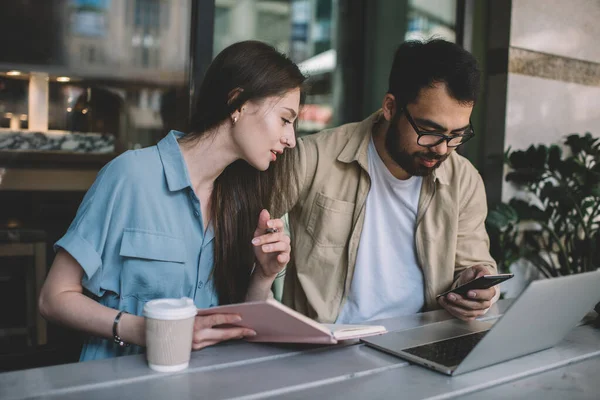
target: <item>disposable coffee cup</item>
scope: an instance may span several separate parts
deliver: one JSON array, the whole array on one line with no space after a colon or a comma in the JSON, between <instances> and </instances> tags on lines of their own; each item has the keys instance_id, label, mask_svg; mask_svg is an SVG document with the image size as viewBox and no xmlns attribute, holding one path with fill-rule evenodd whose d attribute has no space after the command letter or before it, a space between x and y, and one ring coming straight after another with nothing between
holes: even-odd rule
<instances>
[{"instance_id":1,"label":"disposable coffee cup","mask_svg":"<svg viewBox=\"0 0 600 400\"><path fill-rule=\"evenodd\" d=\"M146 354L149 367L155 371L164 372L173 372L186 369L189 365L192 346L193 327L197 309L192 299L186 297L178 299L159 299L150 301L145 304L143 311L146 324Z\"/></svg>"}]
</instances>

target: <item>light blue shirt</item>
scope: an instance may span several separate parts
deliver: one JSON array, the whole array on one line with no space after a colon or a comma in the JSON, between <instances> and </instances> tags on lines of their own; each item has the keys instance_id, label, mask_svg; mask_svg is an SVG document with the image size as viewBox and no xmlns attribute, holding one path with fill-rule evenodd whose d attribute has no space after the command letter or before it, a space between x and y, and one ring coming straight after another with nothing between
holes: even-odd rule
<instances>
[{"instance_id":1,"label":"light blue shirt","mask_svg":"<svg viewBox=\"0 0 600 400\"><path fill-rule=\"evenodd\" d=\"M200 203L192 188L189 176L177 139L183 133L171 131L157 146L126 152L109 163L100 171L94 183L85 196L68 231L55 245L55 249L63 248L77 260L84 270L82 285L100 304L141 316L144 304L151 299L190 297L200 309L218 305L218 299L211 280L213 264L213 232L211 226L204 232ZM81 361L140 353L145 349L136 346L121 348L110 340L92 337L85 343L80 357Z\"/></svg>"}]
</instances>

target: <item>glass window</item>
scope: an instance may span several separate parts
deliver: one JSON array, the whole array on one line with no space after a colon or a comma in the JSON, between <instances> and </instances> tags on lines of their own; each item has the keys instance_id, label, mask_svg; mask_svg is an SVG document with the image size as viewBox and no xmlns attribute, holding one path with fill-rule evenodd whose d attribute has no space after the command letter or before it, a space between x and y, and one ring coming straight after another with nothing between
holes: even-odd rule
<instances>
[{"instance_id":1,"label":"glass window","mask_svg":"<svg viewBox=\"0 0 600 400\"><path fill-rule=\"evenodd\" d=\"M232 43L243 40L254 39L268 42L289 55L309 77L306 101L299 118L298 135L316 132L339 122L356 121L369 114L379 107L387 86L387 78L393 50L404 39L426 39L437 37L452 41L456 41L456 0L374 0L369 2L362 11L357 9L359 3L348 3L352 14L368 12L371 16L363 21L364 25L350 28L360 30L369 43L357 43L357 48L344 50L364 55L360 58L351 56L357 62L362 62L366 66L362 81L353 81L353 85L365 86L365 92L361 98L345 98L343 88L338 87L344 80L334 78L334 71L338 68L336 40L337 35L350 35L350 32L337 31L336 21L340 2L333 0L216 0L213 56ZM348 120L334 119L334 97L344 103L363 103L351 109L364 109L364 115L355 115L343 117ZM362 67L352 65L353 71L359 71Z\"/></svg>"},{"instance_id":2,"label":"glass window","mask_svg":"<svg viewBox=\"0 0 600 400\"><path fill-rule=\"evenodd\" d=\"M189 107L189 80L187 70L189 63L191 0L53 0L31 1L0 0L0 291L3 295L0 307L0 315L19 315L0 323L0 359L15 359L8 368L26 368L77 361L81 342L79 334L55 325L47 325L36 310L36 286L42 282L54 257L52 246L67 230L86 191L94 180L99 168L122 151L154 144L171 129L185 129Z\"/></svg>"},{"instance_id":3,"label":"glass window","mask_svg":"<svg viewBox=\"0 0 600 400\"><path fill-rule=\"evenodd\" d=\"M455 25L456 27L456 0L410 0L409 2L407 31L405 37L406 40L420 39L428 39L432 37L436 37L455 42L456 38Z\"/></svg>"},{"instance_id":4,"label":"glass window","mask_svg":"<svg viewBox=\"0 0 600 400\"><path fill-rule=\"evenodd\" d=\"M238 1L216 0L214 46L214 56L229 45L239 41L253 39L260 40L271 44L281 51L289 55L309 77L305 104L299 118L298 133L300 135L316 132L332 125L333 74L336 64L336 54L333 40L334 14L334 0L293 0L283 1L261 0L242 0Z\"/></svg>"},{"instance_id":5,"label":"glass window","mask_svg":"<svg viewBox=\"0 0 600 400\"><path fill-rule=\"evenodd\" d=\"M16 142L29 143L28 151L47 150L104 153L117 153L126 149L142 147L156 143L169 129L181 127L187 122L180 118L183 110L188 110L185 95L188 85L190 0L143 0L121 1L99 0L49 0L42 2L9 2L0 17L0 36L19 39L6 41L4 51L0 52L0 136L7 135L20 140L11 142L0 141L0 150L18 150ZM106 140L96 146L81 145L62 148L50 138L62 134L68 142L103 136ZM29 115L31 108L48 110L47 123L28 125L38 117ZM46 147L40 148L26 134L31 128L46 137ZM45 74L48 84L33 88L30 79L34 71ZM35 93L41 98L47 93L48 105L40 105L29 97ZM140 102L136 98L149 99ZM29 29L34 24L37 30Z\"/></svg>"}]
</instances>

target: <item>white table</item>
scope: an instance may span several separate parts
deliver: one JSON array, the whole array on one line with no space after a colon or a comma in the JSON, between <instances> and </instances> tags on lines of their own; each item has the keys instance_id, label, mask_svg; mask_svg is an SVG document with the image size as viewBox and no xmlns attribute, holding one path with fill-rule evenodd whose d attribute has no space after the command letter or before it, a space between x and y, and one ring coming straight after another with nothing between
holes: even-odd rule
<instances>
[{"instance_id":1,"label":"white table","mask_svg":"<svg viewBox=\"0 0 600 400\"><path fill-rule=\"evenodd\" d=\"M162 374L150 371L143 355L19 371L0 374L0 399L100 399L104 400L125 399L261 399L266 398L289 399L446 399L453 398L470 399L600 399L600 329L586 325L575 327L560 344L553 348L459 376L449 377L406 362L356 342L333 346L251 344L243 342L232 342L193 353L189 369L176 374ZM389 330L400 330L432 323L450 318L443 310L382 321ZM510 304L505 299L492 308L486 318L496 318Z\"/></svg>"}]
</instances>

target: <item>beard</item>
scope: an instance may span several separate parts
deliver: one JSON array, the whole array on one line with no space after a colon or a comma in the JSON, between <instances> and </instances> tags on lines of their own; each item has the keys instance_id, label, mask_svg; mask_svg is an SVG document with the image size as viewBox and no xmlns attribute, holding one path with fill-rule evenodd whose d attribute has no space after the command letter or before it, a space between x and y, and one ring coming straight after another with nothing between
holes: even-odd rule
<instances>
[{"instance_id":1,"label":"beard","mask_svg":"<svg viewBox=\"0 0 600 400\"><path fill-rule=\"evenodd\" d=\"M400 166L405 171L412 176L428 176L446 160L450 153L440 155L430 151L425 147L423 147L424 151L417 151L412 153L408 153L407 146L402 143L401 139L401 134L397 129L397 120L393 119L390 124L386 133L385 144L386 150L394 162ZM432 161L437 160L436 164L432 167L428 167L422 164L419 160Z\"/></svg>"}]
</instances>

